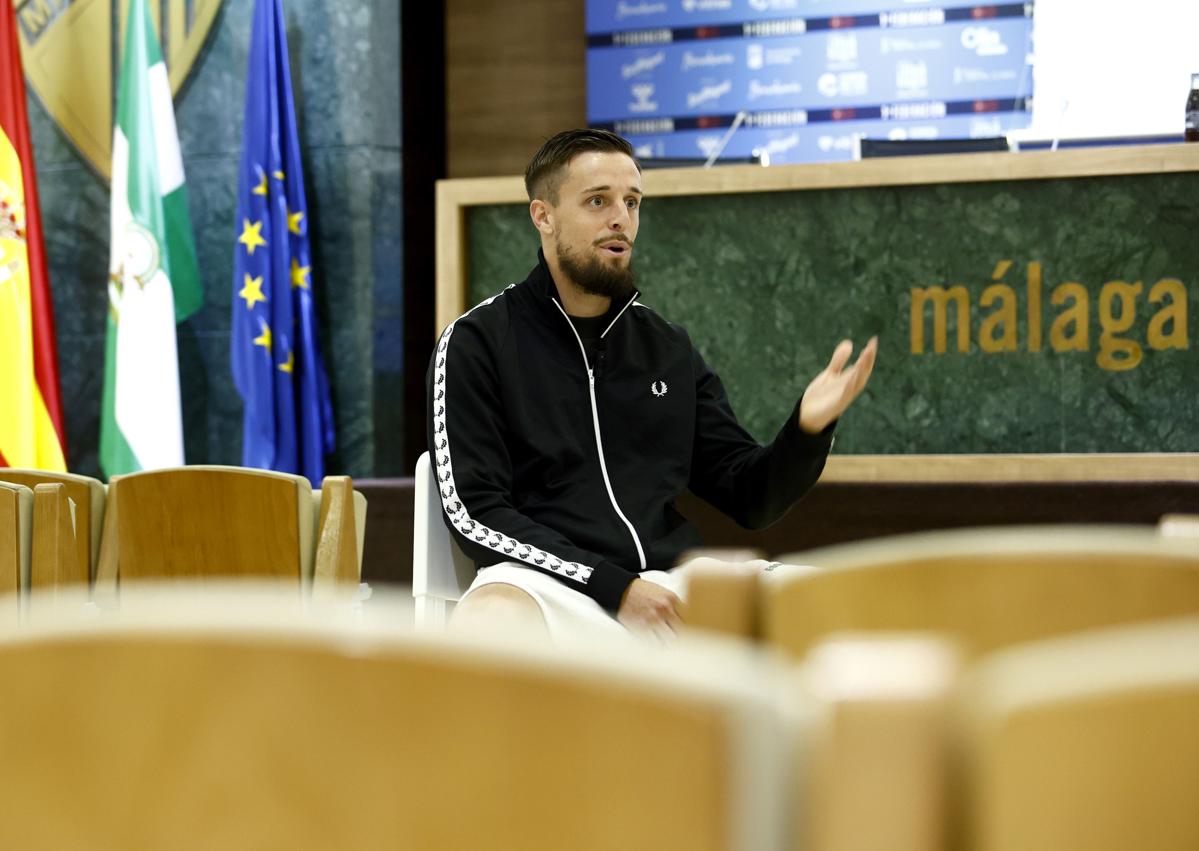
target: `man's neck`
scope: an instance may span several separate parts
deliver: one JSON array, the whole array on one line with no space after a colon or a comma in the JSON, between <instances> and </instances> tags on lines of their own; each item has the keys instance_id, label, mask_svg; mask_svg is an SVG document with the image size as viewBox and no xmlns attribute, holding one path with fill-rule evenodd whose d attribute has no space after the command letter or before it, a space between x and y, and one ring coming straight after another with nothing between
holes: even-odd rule
<instances>
[{"instance_id":1,"label":"man's neck","mask_svg":"<svg viewBox=\"0 0 1199 851\"><path fill-rule=\"evenodd\" d=\"M611 308L611 298L586 292L580 287L564 272L550 251L545 252L546 261L564 310L570 316L587 318L603 315Z\"/></svg>"}]
</instances>

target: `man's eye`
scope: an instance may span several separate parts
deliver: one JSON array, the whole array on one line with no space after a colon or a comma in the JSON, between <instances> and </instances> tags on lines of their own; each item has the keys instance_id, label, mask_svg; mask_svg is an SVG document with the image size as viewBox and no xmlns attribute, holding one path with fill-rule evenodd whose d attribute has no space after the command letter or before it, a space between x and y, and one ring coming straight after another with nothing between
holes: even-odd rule
<instances>
[{"instance_id":1,"label":"man's eye","mask_svg":"<svg viewBox=\"0 0 1199 851\"><path fill-rule=\"evenodd\" d=\"M602 198L598 196L593 196L595 197L590 198L588 202L591 206L595 207L602 206L603 202Z\"/></svg>"},{"instance_id":2,"label":"man's eye","mask_svg":"<svg viewBox=\"0 0 1199 851\"><path fill-rule=\"evenodd\" d=\"M626 202L629 209L636 209L639 205L639 201L636 199L630 199Z\"/></svg>"}]
</instances>

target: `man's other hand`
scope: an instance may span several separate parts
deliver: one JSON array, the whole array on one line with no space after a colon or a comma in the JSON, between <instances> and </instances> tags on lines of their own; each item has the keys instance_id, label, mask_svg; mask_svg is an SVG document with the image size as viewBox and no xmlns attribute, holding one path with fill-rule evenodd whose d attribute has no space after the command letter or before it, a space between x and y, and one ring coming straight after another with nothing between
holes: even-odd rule
<instances>
[{"instance_id":1,"label":"man's other hand","mask_svg":"<svg viewBox=\"0 0 1199 851\"><path fill-rule=\"evenodd\" d=\"M799 424L802 430L810 434L818 434L841 415L857 397L865 386L874 366L877 350L877 337L872 337L852 367L845 368L854 349L851 340L842 340L836 348L828 366L811 381L804 393L799 410Z\"/></svg>"},{"instance_id":2,"label":"man's other hand","mask_svg":"<svg viewBox=\"0 0 1199 851\"><path fill-rule=\"evenodd\" d=\"M673 592L661 586L643 579L635 579L626 590L616 619L632 632L652 634L663 640L669 640L682 622L679 613L681 601Z\"/></svg>"}]
</instances>

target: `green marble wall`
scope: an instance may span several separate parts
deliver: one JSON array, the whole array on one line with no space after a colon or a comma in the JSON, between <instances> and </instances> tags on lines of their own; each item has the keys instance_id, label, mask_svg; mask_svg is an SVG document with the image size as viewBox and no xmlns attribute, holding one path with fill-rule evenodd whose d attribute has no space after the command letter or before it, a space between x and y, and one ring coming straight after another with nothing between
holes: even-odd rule
<instances>
[{"instance_id":1,"label":"green marble wall","mask_svg":"<svg viewBox=\"0 0 1199 851\"><path fill-rule=\"evenodd\" d=\"M328 461L328 472L363 476L402 473L402 343L399 5L393 0L333 3L322 0L286 0L287 27L309 206L315 289L321 321L321 339L330 375L338 436L337 450ZM237 170L240 157L244 83L254 0L226 0L188 82L176 98L175 108L206 302L202 311L180 326L178 335L187 461L191 463L240 464L242 407L229 368L229 333ZM86 167L32 95L29 106L56 316L70 465L73 471L97 476L98 421L103 374L110 187Z\"/></svg>"},{"instance_id":2,"label":"green marble wall","mask_svg":"<svg viewBox=\"0 0 1199 851\"><path fill-rule=\"evenodd\" d=\"M1114 452L1199 450L1199 382L1193 336L1199 279L1199 173L1179 174L647 199L643 205L637 259L642 301L685 327L723 378L740 420L760 439L769 439L810 378L823 368L838 339L880 336L880 354L870 386L837 428L839 453ZM475 208L469 212L470 302L475 303L528 273L538 245L524 205ZM968 350L958 351L955 301L947 312L945 353L934 352L932 307L924 306L923 352L916 352L912 323L913 289L961 285L970 305ZM1030 323L1029 306L1040 271L1041 318ZM1140 358L1116 350L1120 346L1141 349Z\"/></svg>"}]
</instances>

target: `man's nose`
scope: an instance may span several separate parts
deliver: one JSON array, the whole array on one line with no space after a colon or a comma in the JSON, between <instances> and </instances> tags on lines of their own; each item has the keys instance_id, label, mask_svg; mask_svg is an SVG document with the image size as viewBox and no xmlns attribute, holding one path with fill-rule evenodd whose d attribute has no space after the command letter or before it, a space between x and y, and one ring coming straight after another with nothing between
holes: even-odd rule
<instances>
[{"instance_id":1,"label":"man's nose","mask_svg":"<svg viewBox=\"0 0 1199 851\"><path fill-rule=\"evenodd\" d=\"M629 220L629 213L627 209L624 205L620 205L613 214L610 221L610 226L613 230L622 231L628 226Z\"/></svg>"}]
</instances>

